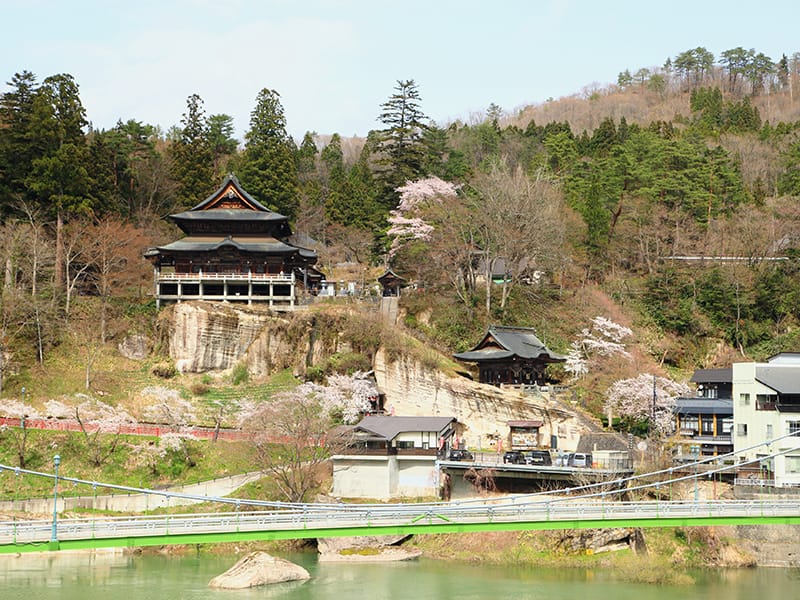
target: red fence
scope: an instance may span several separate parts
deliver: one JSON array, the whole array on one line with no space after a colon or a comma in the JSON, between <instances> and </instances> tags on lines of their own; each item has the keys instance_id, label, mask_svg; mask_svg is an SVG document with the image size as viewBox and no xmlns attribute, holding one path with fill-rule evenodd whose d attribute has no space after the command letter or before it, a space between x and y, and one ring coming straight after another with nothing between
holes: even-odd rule
<instances>
[{"instance_id":1,"label":"red fence","mask_svg":"<svg viewBox=\"0 0 800 600\"><path fill-rule=\"evenodd\" d=\"M119 432L121 434L159 437L171 433L185 433L201 439L213 439L215 428L199 427L194 427L186 429L179 429L164 425L136 423L136 424L122 425L114 429L113 433ZM77 421L60 419L42 419L32 418L24 420L24 427L32 429L63 431L81 431L80 425ZM229 429L220 429L217 436L219 440L234 441L252 440L252 433ZM21 418L0 417L0 426L22 427ZM87 430L93 432L97 430L98 426L87 426Z\"/></svg>"}]
</instances>

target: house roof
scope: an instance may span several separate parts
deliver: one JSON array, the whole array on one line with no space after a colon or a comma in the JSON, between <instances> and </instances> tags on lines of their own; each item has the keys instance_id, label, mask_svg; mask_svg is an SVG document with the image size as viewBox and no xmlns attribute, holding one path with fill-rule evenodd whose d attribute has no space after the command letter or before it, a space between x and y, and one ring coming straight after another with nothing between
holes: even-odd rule
<instances>
[{"instance_id":1,"label":"house roof","mask_svg":"<svg viewBox=\"0 0 800 600\"><path fill-rule=\"evenodd\" d=\"M465 361L481 362L491 360L501 360L516 357L524 359L538 359L544 362L563 362L565 357L550 350L544 344L536 335L534 329L525 327L491 326L481 341L470 351L454 354L455 358Z\"/></svg>"},{"instance_id":2,"label":"house roof","mask_svg":"<svg viewBox=\"0 0 800 600\"><path fill-rule=\"evenodd\" d=\"M689 398L677 398L676 401L675 413L684 415L693 414L733 415L733 401L730 399Z\"/></svg>"},{"instance_id":3,"label":"house roof","mask_svg":"<svg viewBox=\"0 0 800 600\"><path fill-rule=\"evenodd\" d=\"M589 453L596 451L610 450L617 451L628 451L628 444L619 434L609 433L586 433L581 435L576 448L576 452Z\"/></svg>"},{"instance_id":4,"label":"house roof","mask_svg":"<svg viewBox=\"0 0 800 600\"><path fill-rule=\"evenodd\" d=\"M727 367L724 368L696 369L690 380L693 383L732 383L732 367Z\"/></svg>"},{"instance_id":5,"label":"house roof","mask_svg":"<svg viewBox=\"0 0 800 600\"><path fill-rule=\"evenodd\" d=\"M791 367L789 366L757 366L755 379L765 385L782 394L800 394L800 366Z\"/></svg>"},{"instance_id":6,"label":"house roof","mask_svg":"<svg viewBox=\"0 0 800 600\"><path fill-rule=\"evenodd\" d=\"M408 432L435 432L439 435L443 433L456 421L456 417L425 417L391 416L366 416L354 427L355 431L365 431L387 440L392 440L401 433Z\"/></svg>"}]
</instances>

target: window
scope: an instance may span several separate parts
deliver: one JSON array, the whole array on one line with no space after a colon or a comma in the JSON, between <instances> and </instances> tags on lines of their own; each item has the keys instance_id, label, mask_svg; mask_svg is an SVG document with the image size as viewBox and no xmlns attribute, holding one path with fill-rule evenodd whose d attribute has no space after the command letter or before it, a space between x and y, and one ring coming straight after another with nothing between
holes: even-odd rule
<instances>
[{"instance_id":1,"label":"window","mask_svg":"<svg viewBox=\"0 0 800 600\"><path fill-rule=\"evenodd\" d=\"M740 423L738 424L737 425L737 435L740 436L747 436L747 424L745 423Z\"/></svg>"},{"instance_id":2,"label":"window","mask_svg":"<svg viewBox=\"0 0 800 600\"><path fill-rule=\"evenodd\" d=\"M800 436L800 421L787 421L787 433L790 435L796 435Z\"/></svg>"},{"instance_id":3,"label":"window","mask_svg":"<svg viewBox=\"0 0 800 600\"><path fill-rule=\"evenodd\" d=\"M749 406L750 402L750 394L748 393L740 393L739 395L740 403L739 401L740 406Z\"/></svg>"},{"instance_id":4,"label":"window","mask_svg":"<svg viewBox=\"0 0 800 600\"><path fill-rule=\"evenodd\" d=\"M773 435L773 425L771 424L767 424L766 427L766 439L768 440L772 440L774 436Z\"/></svg>"},{"instance_id":5,"label":"window","mask_svg":"<svg viewBox=\"0 0 800 600\"><path fill-rule=\"evenodd\" d=\"M796 455L787 455L785 458L785 472L793 474L800 474L800 456Z\"/></svg>"},{"instance_id":6,"label":"window","mask_svg":"<svg viewBox=\"0 0 800 600\"><path fill-rule=\"evenodd\" d=\"M691 432L696 433L698 430L698 417L695 415L685 415L681 416L680 423L680 428L682 432Z\"/></svg>"},{"instance_id":7,"label":"window","mask_svg":"<svg viewBox=\"0 0 800 600\"><path fill-rule=\"evenodd\" d=\"M756 410L775 410L776 406L777 399L777 395L767 394L756 394Z\"/></svg>"},{"instance_id":8,"label":"window","mask_svg":"<svg viewBox=\"0 0 800 600\"><path fill-rule=\"evenodd\" d=\"M732 418L726 418L722 420L722 433L730 435L733 429L733 422Z\"/></svg>"},{"instance_id":9,"label":"window","mask_svg":"<svg viewBox=\"0 0 800 600\"><path fill-rule=\"evenodd\" d=\"M398 441L396 445L398 449L407 449L414 448L414 441Z\"/></svg>"},{"instance_id":10,"label":"window","mask_svg":"<svg viewBox=\"0 0 800 600\"><path fill-rule=\"evenodd\" d=\"M714 435L714 425L713 416L709 415L704 415L701 422L702 426L701 430L703 435Z\"/></svg>"}]
</instances>

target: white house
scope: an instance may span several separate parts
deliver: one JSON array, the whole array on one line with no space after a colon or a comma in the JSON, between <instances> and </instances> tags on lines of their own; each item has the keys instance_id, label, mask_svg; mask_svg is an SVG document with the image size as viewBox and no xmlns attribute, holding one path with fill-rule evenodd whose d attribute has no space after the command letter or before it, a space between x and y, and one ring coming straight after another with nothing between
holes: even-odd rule
<instances>
[{"instance_id":1,"label":"white house","mask_svg":"<svg viewBox=\"0 0 800 600\"><path fill-rule=\"evenodd\" d=\"M732 367L732 385L734 428L733 435L734 450L740 457L741 462L765 459L742 469L758 472L765 478L774 477L774 486L779 487L800 486L800 353L782 353L771 357L764 363L735 363ZM751 447L772 440L777 440L770 444L756 448ZM765 458L773 452L779 454L773 459ZM793 437L783 437L793 433Z\"/></svg>"},{"instance_id":2,"label":"white house","mask_svg":"<svg viewBox=\"0 0 800 600\"><path fill-rule=\"evenodd\" d=\"M351 443L343 453L332 457L333 467L333 495L340 497L381 499L433 496L439 493L439 477L437 459L449 449L455 430L456 419L452 417L367 416L353 428Z\"/></svg>"}]
</instances>

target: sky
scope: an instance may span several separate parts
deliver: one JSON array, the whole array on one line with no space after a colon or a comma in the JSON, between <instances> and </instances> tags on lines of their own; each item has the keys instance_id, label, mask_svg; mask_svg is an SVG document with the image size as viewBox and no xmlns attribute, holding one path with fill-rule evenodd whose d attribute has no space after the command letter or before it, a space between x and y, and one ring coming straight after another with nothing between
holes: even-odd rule
<instances>
[{"instance_id":1,"label":"sky","mask_svg":"<svg viewBox=\"0 0 800 600\"><path fill-rule=\"evenodd\" d=\"M307 131L358 137L382 126L376 117L400 80L415 80L424 114L441 126L457 120L469 123L478 121L492 102L510 114L525 106L582 92L591 86L615 83L620 71L657 67L685 50L703 46L715 55L738 46L764 53L775 60L800 50L800 4L793 0L766 0L756 3L737 0L669 0L664 2L617 0L237 0L0 0L0 78L8 83L15 73L28 69L41 79L64 72L75 77L89 121L95 129L110 129L119 120L133 119L167 129L180 123L189 95L200 95L207 115L224 113L232 117L240 140L246 131L258 92L265 87L279 92L289 133L299 140Z\"/></svg>"}]
</instances>

